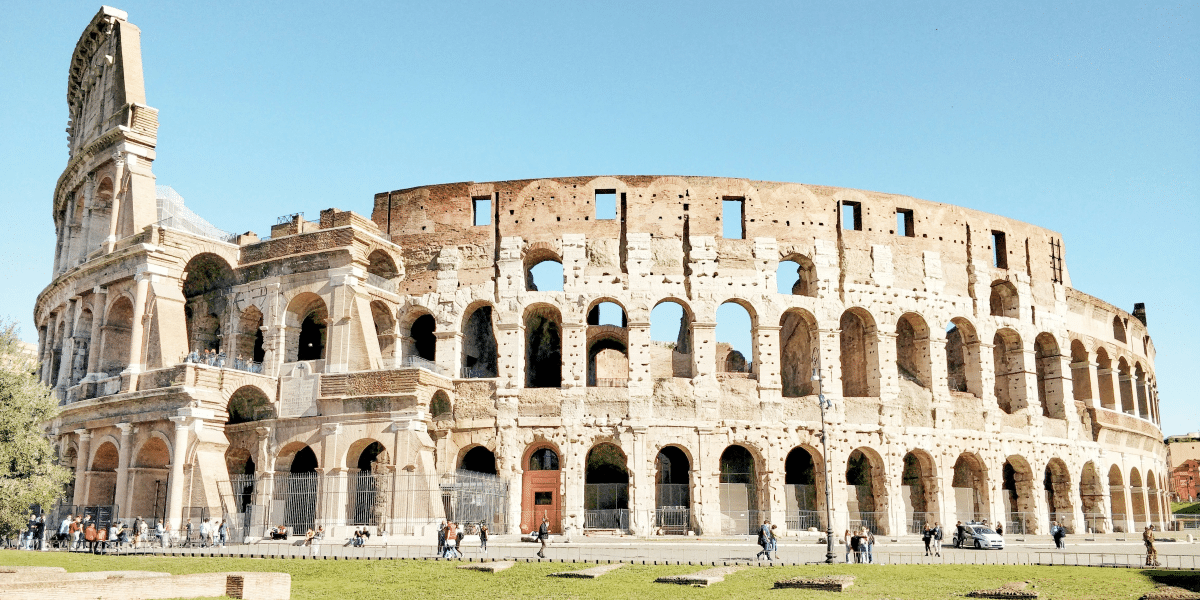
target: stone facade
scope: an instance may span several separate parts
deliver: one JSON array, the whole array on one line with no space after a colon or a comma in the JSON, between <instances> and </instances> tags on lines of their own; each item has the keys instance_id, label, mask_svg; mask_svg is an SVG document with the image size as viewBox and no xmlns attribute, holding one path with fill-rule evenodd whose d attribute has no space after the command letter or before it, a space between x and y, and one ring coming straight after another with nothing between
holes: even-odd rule
<instances>
[{"instance_id":1,"label":"stone facade","mask_svg":"<svg viewBox=\"0 0 1200 600\"><path fill-rule=\"evenodd\" d=\"M835 530L861 524L896 535L928 522L980 519L1043 533L1053 517L1075 530L1129 530L1166 519L1166 454L1159 431L1153 348L1142 309L1131 314L1072 288L1059 233L998 216L898 195L801 184L704 177L609 176L434 185L377 194L369 217L329 208L314 222L297 215L271 227L270 238L222 233L186 209L171 190L153 187L156 110L144 105L137 31L120 11L105 8L92 20L75 50L69 83L71 158L55 190L54 218L59 234L53 279L35 305L43 381L56 388L65 408L53 425L64 461L75 468L75 506L116 505L121 516L156 514L176 527L195 511L248 523L347 528L358 523L411 534L442 517L465 518L464 488L445 479L462 468L491 476L502 505L484 516L506 531L528 530L546 516L554 526L673 533L742 533L768 515L786 529L824 528L827 472ZM731 303L748 315L751 350L735 351L716 335L719 308ZM651 323L667 313L678 331L671 341L651 340ZM532 269L544 264L561 268L562 280L538 289ZM601 304L620 318L600 318ZM833 404L821 412L818 392Z\"/></svg>"}]
</instances>

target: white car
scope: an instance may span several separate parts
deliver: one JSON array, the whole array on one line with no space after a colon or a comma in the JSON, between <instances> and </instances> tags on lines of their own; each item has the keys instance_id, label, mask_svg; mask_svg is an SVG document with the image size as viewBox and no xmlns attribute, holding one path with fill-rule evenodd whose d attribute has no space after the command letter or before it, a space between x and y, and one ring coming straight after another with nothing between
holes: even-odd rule
<instances>
[{"instance_id":1,"label":"white car","mask_svg":"<svg viewBox=\"0 0 1200 600\"><path fill-rule=\"evenodd\" d=\"M1004 549L1004 538L986 525L967 523L958 526L958 530L953 539L954 546L958 548L995 549Z\"/></svg>"}]
</instances>

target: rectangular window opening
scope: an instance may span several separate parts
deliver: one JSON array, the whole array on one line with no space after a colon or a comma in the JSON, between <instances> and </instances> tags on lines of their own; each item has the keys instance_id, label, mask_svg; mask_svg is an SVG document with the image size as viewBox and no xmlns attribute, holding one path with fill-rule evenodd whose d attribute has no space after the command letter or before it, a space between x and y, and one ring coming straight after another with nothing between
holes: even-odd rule
<instances>
[{"instance_id":1,"label":"rectangular window opening","mask_svg":"<svg viewBox=\"0 0 1200 600\"><path fill-rule=\"evenodd\" d=\"M473 212L473 226L486 226L491 224L491 210L492 202L490 197L485 196L472 198Z\"/></svg>"},{"instance_id":2,"label":"rectangular window opening","mask_svg":"<svg viewBox=\"0 0 1200 600\"><path fill-rule=\"evenodd\" d=\"M995 268L1008 269L1006 241L1005 232L993 230L992 235L993 264Z\"/></svg>"},{"instance_id":3,"label":"rectangular window opening","mask_svg":"<svg viewBox=\"0 0 1200 600\"><path fill-rule=\"evenodd\" d=\"M860 202L843 201L841 204L841 223L842 229L860 231L862 230L862 207Z\"/></svg>"},{"instance_id":4,"label":"rectangular window opening","mask_svg":"<svg viewBox=\"0 0 1200 600\"><path fill-rule=\"evenodd\" d=\"M553 492L534 492L534 504L537 506L548 506L553 504Z\"/></svg>"},{"instance_id":5,"label":"rectangular window opening","mask_svg":"<svg viewBox=\"0 0 1200 600\"><path fill-rule=\"evenodd\" d=\"M1051 249L1051 257L1052 279L1053 283L1060 284L1064 283L1062 259L1062 250L1061 241L1057 239L1051 239L1050 245Z\"/></svg>"},{"instance_id":6,"label":"rectangular window opening","mask_svg":"<svg viewBox=\"0 0 1200 600\"><path fill-rule=\"evenodd\" d=\"M616 219L616 190L595 190L595 215L598 220L611 220Z\"/></svg>"},{"instance_id":7,"label":"rectangular window opening","mask_svg":"<svg viewBox=\"0 0 1200 600\"><path fill-rule=\"evenodd\" d=\"M722 203L722 234L725 239L745 239L744 216L744 198L739 198L725 197Z\"/></svg>"},{"instance_id":8,"label":"rectangular window opening","mask_svg":"<svg viewBox=\"0 0 1200 600\"><path fill-rule=\"evenodd\" d=\"M896 234L900 236L909 237L915 237L914 220L914 212L910 209L897 209L896 213L897 223Z\"/></svg>"}]
</instances>

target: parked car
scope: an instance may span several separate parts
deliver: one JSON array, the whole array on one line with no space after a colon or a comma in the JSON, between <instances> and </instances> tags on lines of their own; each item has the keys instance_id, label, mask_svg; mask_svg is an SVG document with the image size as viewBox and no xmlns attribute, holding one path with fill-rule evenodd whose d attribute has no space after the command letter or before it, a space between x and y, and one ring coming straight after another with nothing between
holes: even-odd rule
<instances>
[{"instance_id":1,"label":"parked car","mask_svg":"<svg viewBox=\"0 0 1200 600\"><path fill-rule=\"evenodd\" d=\"M986 525L975 523L966 523L958 526L958 530L955 534L952 541L956 548L971 547L978 549L1004 549L1004 538Z\"/></svg>"}]
</instances>

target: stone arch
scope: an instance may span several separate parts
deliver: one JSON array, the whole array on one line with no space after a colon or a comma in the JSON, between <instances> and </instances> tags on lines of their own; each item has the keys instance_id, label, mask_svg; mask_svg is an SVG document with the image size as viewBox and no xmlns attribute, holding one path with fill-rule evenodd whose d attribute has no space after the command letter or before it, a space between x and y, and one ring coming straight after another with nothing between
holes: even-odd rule
<instances>
[{"instance_id":1,"label":"stone arch","mask_svg":"<svg viewBox=\"0 0 1200 600\"><path fill-rule=\"evenodd\" d=\"M329 322L327 305L322 297L312 292L301 292L289 302L285 319L287 327L286 362L322 360L326 357L327 326Z\"/></svg>"},{"instance_id":2,"label":"stone arch","mask_svg":"<svg viewBox=\"0 0 1200 600\"><path fill-rule=\"evenodd\" d=\"M1149 405L1146 390L1146 374L1139 362L1135 362L1132 375L1131 383L1134 389L1134 395L1139 415L1144 419L1154 421L1153 414Z\"/></svg>"},{"instance_id":3,"label":"stone arch","mask_svg":"<svg viewBox=\"0 0 1200 600\"><path fill-rule=\"evenodd\" d=\"M1022 344L1019 334L1011 329L1005 328L997 331L993 339L993 349L995 377L994 392L999 408L1010 415L1026 407L1027 402L1025 382L1026 374Z\"/></svg>"},{"instance_id":4,"label":"stone arch","mask_svg":"<svg viewBox=\"0 0 1200 600\"><path fill-rule=\"evenodd\" d=\"M927 451L920 449L912 449L903 458L903 469L901 479L901 492L906 518L907 533L916 534L922 533L925 526L932 526L939 521L940 509L938 499L938 481L935 461Z\"/></svg>"},{"instance_id":5,"label":"stone arch","mask_svg":"<svg viewBox=\"0 0 1200 600\"><path fill-rule=\"evenodd\" d=\"M396 344L396 332L395 321L391 307L387 304L379 300L373 300L370 304L371 313L381 360L388 366L393 364L395 356ZM382 368L382 364L376 368Z\"/></svg>"},{"instance_id":6,"label":"stone arch","mask_svg":"<svg viewBox=\"0 0 1200 600\"><path fill-rule=\"evenodd\" d=\"M585 528L598 529L629 530L629 474L627 458L623 450L613 442L601 442L594 445L587 453L585 467L585 492L584 496Z\"/></svg>"},{"instance_id":7,"label":"stone arch","mask_svg":"<svg viewBox=\"0 0 1200 600\"><path fill-rule=\"evenodd\" d=\"M91 305L87 305L81 309L79 317L74 327L74 338L75 342L73 355L70 359L71 363L69 379L69 386L77 385L87 374L87 370L90 354L93 350L92 346L91 331L94 317Z\"/></svg>"},{"instance_id":8,"label":"stone arch","mask_svg":"<svg viewBox=\"0 0 1200 600\"><path fill-rule=\"evenodd\" d=\"M759 361L757 338L757 312L749 302L741 298L733 298L720 303L715 314L717 346L715 372L750 373L757 373ZM743 349L749 352L749 356L735 345L737 341L744 333L748 338L743 342L749 346ZM745 328L741 325L745 320Z\"/></svg>"},{"instance_id":9,"label":"stone arch","mask_svg":"<svg viewBox=\"0 0 1200 600\"><path fill-rule=\"evenodd\" d=\"M367 260L368 264L366 270L369 275L374 275L386 280L391 280L399 277L399 271L396 262L389 253L381 249L377 249L369 253Z\"/></svg>"},{"instance_id":10,"label":"stone arch","mask_svg":"<svg viewBox=\"0 0 1200 600\"><path fill-rule=\"evenodd\" d=\"M114 299L105 313L105 323L103 327L102 346L100 362L100 371L110 376L115 376L128 367L132 340L131 333L133 318L133 303L129 295L121 294Z\"/></svg>"},{"instance_id":11,"label":"stone arch","mask_svg":"<svg viewBox=\"0 0 1200 600\"><path fill-rule=\"evenodd\" d=\"M587 311L586 323L587 365L587 385L591 387L624 387L629 377L628 338L628 317L624 306L612 298L600 298L592 301ZM615 310L620 315L612 315Z\"/></svg>"},{"instance_id":12,"label":"stone arch","mask_svg":"<svg viewBox=\"0 0 1200 600\"><path fill-rule=\"evenodd\" d=\"M1162 524L1162 499L1159 492L1160 490L1158 479L1153 471L1147 471L1146 477L1147 485L1147 489L1146 494L1149 507L1149 514L1150 522L1156 524Z\"/></svg>"},{"instance_id":13,"label":"stone arch","mask_svg":"<svg viewBox=\"0 0 1200 600\"><path fill-rule=\"evenodd\" d=\"M264 336L262 329L264 325L264 315L257 306L251 305L242 311L238 324L238 333L235 352L235 357L257 363L262 363L265 357Z\"/></svg>"},{"instance_id":14,"label":"stone arch","mask_svg":"<svg viewBox=\"0 0 1200 600\"><path fill-rule=\"evenodd\" d=\"M877 397L879 392L878 339L875 322L869 312L861 308L852 308L845 311L840 318L840 352L842 395L846 397Z\"/></svg>"},{"instance_id":15,"label":"stone arch","mask_svg":"<svg viewBox=\"0 0 1200 600\"><path fill-rule=\"evenodd\" d=\"M1018 292L1016 288L1011 282L1004 280L998 280L991 283L990 304L990 315L997 317L1020 318L1020 308Z\"/></svg>"},{"instance_id":16,"label":"stone arch","mask_svg":"<svg viewBox=\"0 0 1200 600\"><path fill-rule=\"evenodd\" d=\"M222 315L226 314L229 288L235 283L234 271L225 259L213 253L201 252L190 258L184 269L184 278L182 289L185 302L184 307L189 349L199 352L209 351L220 352L228 348L222 348Z\"/></svg>"},{"instance_id":17,"label":"stone arch","mask_svg":"<svg viewBox=\"0 0 1200 600\"><path fill-rule=\"evenodd\" d=\"M846 479L850 525L852 530L860 529L866 527L877 533L890 534L888 519L889 507L886 475L883 458L874 450L868 447L859 447L850 453L847 460Z\"/></svg>"},{"instance_id":18,"label":"stone arch","mask_svg":"<svg viewBox=\"0 0 1200 600\"><path fill-rule=\"evenodd\" d=\"M776 270L778 293L783 294L811 297L817 297L819 287L814 263L810 258L802 254L790 254L780 261Z\"/></svg>"},{"instance_id":19,"label":"stone arch","mask_svg":"<svg viewBox=\"0 0 1200 600\"><path fill-rule=\"evenodd\" d=\"M482 445L475 445L467 448L462 452L458 465L458 469L474 472L495 475L498 473L495 455L493 451Z\"/></svg>"},{"instance_id":20,"label":"stone arch","mask_svg":"<svg viewBox=\"0 0 1200 600\"><path fill-rule=\"evenodd\" d=\"M650 315L652 341L651 354L651 372L654 379L662 379L674 377L689 378L694 376L694 355L693 332L694 314L687 302L677 298L671 297L661 299L655 303ZM665 319L678 322L673 339L670 335L671 326L665 326Z\"/></svg>"},{"instance_id":21,"label":"stone arch","mask_svg":"<svg viewBox=\"0 0 1200 600\"><path fill-rule=\"evenodd\" d=\"M115 495L116 489L117 469L119 465L119 455L118 444L110 435L102 439L93 452L89 465L87 500L87 505L101 505L105 506L117 504L117 500Z\"/></svg>"},{"instance_id":22,"label":"stone arch","mask_svg":"<svg viewBox=\"0 0 1200 600\"><path fill-rule=\"evenodd\" d=\"M1072 339L1070 344L1073 399L1077 401L1084 401L1092 398L1090 370L1091 366L1088 350L1082 341L1078 339Z\"/></svg>"},{"instance_id":23,"label":"stone arch","mask_svg":"<svg viewBox=\"0 0 1200 600\"><path fill-rule=\"evenodd\" d=\"M252 384L240 386L231 394L227 403L227 425L264 420L277 419L277 412L267 393L257 386Z\"/></svg>"},{"instance_id":24,"label":"stone arch","mask_svg":"<svg viewBox=\"0 0 1200 600\"><path fill-rule=\"evenodd\" d=\"M318 455L309 445L303 442L295 441L285 445L278 451L275 462L275 472L280 473L310 473L321 467Z\"/></svg>"},{"instance_id":25,"label":"stone arch","mask_svg":"<svg viewBox=\"0 0 1200 600\"><path fill-rule=\"evenodd\" d=\"M1061 459L1054 458L1049 461L1045 470L1043 485L1046 495L1046 502L1050 523L1057 523L1063 526L1070 532L1075 533L1075 528L1073 520L1072 483L1069 469Z\"/></svg>"},{"instance_id":26,"label":"stone arch","mask_svg":"<svg viewBox=\"0 0 1200 600\"><path fill-rule=\"evenodd\" d=\"M562 317L558 308L550 304L540 303L529 306L525 311L523 320L525 327L525 386L529 388L557 388L562 386Z\"/></svg>"},{"instance_id":27,"label":"stone arch","mask_svg":"<svg viewBox=\"0 0 1200 600\"><path fill-rule=\"evenodd\" d=\"M522 504L521 531L534 531L543 518L547 519L551 531L562 531L562 498L561 463L559 449L553 444L545 440L539 440L529 445L523 455L522 464L525 468L522 474Z\"/></svg>"},{"instance_id":28,"label":"stone arch","mask_svg":"<svg viewBox=\"0 0 1200 600\"><path fill-rule=\"evenodd\" d=\"M147 516L156 519L165 517L167 499L166 495L171 461L169 445L165 436L158 432L153 432L149 438L144 442L134 455L134 459L127 475L128 481L127 487L129 498L129 508L121 511L128 515Z\"/></svg>"},{"instance_id":29,"label":"stone arch","mask_svg":"<svg viewBox=\"0 0 1200 600\"><path fill-rule=\"evenodd\" d=\"M1111 514L1114 532L1126 532L1128 521L1132 516L1129 512L1125 497L1124 477L1119 465L1112 464L1108 473L1108 480Z\"/></svg>"},{"instance_id":30,"label":"stone arch","mask_svg":"<svg viewBox=\"0 0 1200 600\"><path fill-rule=\"evenodd\" d=\"M1103 488L1094 461L1088 461L1082 468L1080 476L1079 492L1084 522L1083 533L1106 533L1110 531L1105 513Z\"/></svg>"},{"instance_id":31,"label":"stone arch","mask_svg":"<svg viewBox=\"0 0 1200 600\"><path fill-rule=\"evenodd\" d=\"M316 514L317 493L319 480L318 469L321 468L317 454L312 447L302 442L293 442L284 446L278 454L275 463L274 489L276 500L284 503L284 516L282 524L288 527L289 532L298 533L314 527Z\"/></svg>"},{"instance_id":32,"label":"stone arch","mask_svg":"<svg viewBox=\"0 0 1200 600\"><path fill-rule=\"evenodd\" d=\"M1006 531L1013 533L1035 533L1039 531L1038 526L1036 506L1033 495L1033 471L1027 460L1018 455L1012 455L1007 458L1002 469L1003 502L1007 516Z\"/></svg>"},{"instance_id":33,"label":"stone arch","mask_svg":"<svg viewBox=\"0 0 1200 600\"><path fill-rule=\"evenodd\" d=\"M930 388L932 381L930 341L930 330L924 318L917 313L909 312L903 314L897 322L896 333L896 355L897 367L901 380L907 380L923 388Z\"/></svg>"},{"instance_id":34,"label":"stone arch","mask_svg":"<svg viewBox=\"0 0 1200 600\"><path fill-rule=\"evenodd\" d=\"M1042 332L1035 339L1035 368L1037 384L1038 399L1043 417L1059 419L1066 419L1066 412L1061 354L1058 343L1054 336L1046 332Z\"/></svg>"},{"instance_id":35,"label":"stone arch","mask_svg":"<svg viewBox=\"0 0 1200 600\"><path fill-rule=\"evenodd\" d=\"M1125 328L1124 324L1119 316L1114 316L1112 321L1113 335L1113 339L1118 342L1125 343L1127 342L1126 328Z\"/></svg>"},{"instance_id":36,"label":"stone arch","mask_svg":"<svg viewBox=\"0 0 1200 600\"><path fill-rule=\"evenodd\" d=\"M989 485L985 463L979 455L971 452L965 452L959 455L953 468L951 488L954 496L956 520L982 522L988 522L991 518L990 510Z\"/></svg>"},{"instance_id":37,"label":"stone arch","mask_svg":"<svg viewBox=\"0 0 1200 600\"><path fill-rule=\"evenodd\" d=\"M814 394L812 373L818 362L815 350L819 349L819 330L816 319L809 311L799 308L793 308L786 311L780 319L780 369L782 392L782 397L801 397Z\"/></svg>"},{"instance_id":38,"label":"stone arch","mask_svg":"<svg viewBox=\"0 0 1200 600\"><path fill-rule=\"evenodd\" d=\"M413 365L426 364L436 359L436 347L437 343L436 334L437 323L435 318L429 310L420 306L415 306L408 309L397 323L396 328L397 335L400 339L400 352L405 365Z\"/></svg>"},{"instance_id":39,"label":"stone arch","mask_svg":"<svg viewBox=\"0 0 1200 600\"><path fill-rule=\"evenodd\" d=\"M692 529L690 502L691 496L691 460L685 448L674 444L668 444L659 448L654 460L656 517L654 527L664 533L675 534L683 534Z\"/></svg>"},{"instance_id":40,"label":"stone arch","mask_svg":"<svg viewBox=\"0 0 1200 600\"><path fill-rule=\"evenodd\" d=\"M1128 363L1125 357L1121 357L1118 361L1118 381L1121 401L1120 410L1127 414L1134 414L1135 410L1132 376Z\"/></svg>"},{"instance_id":41,"label":"stone arch","mask_svg":"<svg viewBox=\"0 0 1200 600\"><path fill-rule=\"evenodd\" d=\"M524 251L523 262L527 291L562 291L565 280L564 276L561 256L553 246L545 242L533 243Z\"/></svg>"},{"instance_id":42,"label":"stone arch","mask_svg":"<svg viewBox=\"0 0 1200 600\"><path fill-rule=\"evenodd\" d=\"M1101 407L1112 410L1120 410L1117 404L1117 398L1113 383L1113 365L1108 353L1105 348L1101 347L1096 349L1096 354L1098 389L1098 393Z\"/></svg>"},{"instance_id":43,"label":"stone arch","mask_svg":"<svg viewBox=\"0 0 1200 600\"><path fill-rule=\"evenodd\" d=\"M435 419L442 418L453 418L453 405L449 396L445 390L437 390L432 396L430 400L429 409L431 417Z\"/></svg>"},{"instance_id":44,"label":"stone arch","mask_svg":"<svg viewBox=\"0 0 1200 600\"><path fill-rule=\"evenodd\" d=\"M1150 524L1147 514L1146 507L1146 495L1143 480L1137 466L1130 468L1129 480L1132 509L1131 519L1135 526L1136 530L1141 530Z\"/></svg>"},{"instance_id":45,"label":"stone arch","mask_svg":"<svg viewBox=\"0 0 1200 600\"><path fill-rule=\"evenodd\" d=\"M489 303L481 302L468 307L464 313L463 328L462 356L463 376L470 378L493 378L498 376L498 355L497 344L493 321L493 308Z\"/></svg>"},{"instance_id":46,"label":"stone arch","mask_svg":"<svg viewBox=\"0 0 1200 600\"><path fill-rule=\"evenodd\" d=\"M967 393L981 399L983 394L982 363L980 349L980 340L975 327L970 321L962 317L956 317L951 320L946 332L947 382L951 392Z\"/></svg>"},{"instance_id":47,"label":"stone arch","mask_svg":"<svg viewBox=\"0 0 1200 600\"><path fill-rule=\"evenodd\" d=\"M392 462L385 444L374 438L362 438L351 444L346 453L345 462L347 468L370 473L382 472Z\"/></svg>"},{"instance_id":48,"label":"stone arch","mask_svg":"<svg viewBox=\"0 0 1200 600\"><path fill-rule=\"evenodd\" d=\"M757 530L760 521L759 514L758 473L755 456L747 446L740 444L731 444L725 448L720 457L719 485L722 534L747 534Z\"/></svg>"}]
</instances>

